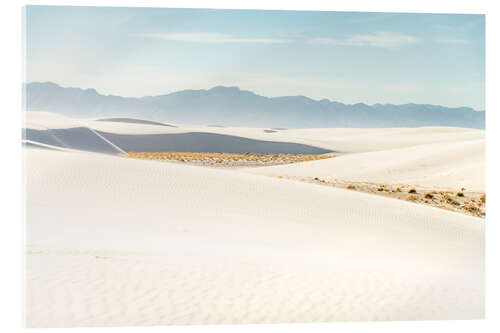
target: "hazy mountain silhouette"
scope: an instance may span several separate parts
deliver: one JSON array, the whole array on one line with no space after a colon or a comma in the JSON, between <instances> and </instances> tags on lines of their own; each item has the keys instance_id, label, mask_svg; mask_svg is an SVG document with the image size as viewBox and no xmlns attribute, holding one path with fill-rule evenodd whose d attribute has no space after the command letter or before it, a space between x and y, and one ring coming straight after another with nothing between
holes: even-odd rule
<instances>
[{"instance_id":1,"label":"hazy mountain silhouette","mask_svg":"<svg viewBox=\"0 0 500 333\"><path fill-rule=\"evenodd\" d=\"M304 96L291 96L268 98L249 91L241 90L237 87L226 87L218 86L208 90L184 90L164 95L133 98L99 94L95 89L65 88L50 82L24 84L25 104L26 110L47 111L78 118L101 117L130 117L154 121L199 124L216 124L233 126L301 128L312 127L408 127L431 126L451 126L483 129L485 125L485 111L476 111L467 107L451 108L434 105L409 103L401 105L385 104L368 105L361 103L349 105L324 99L317 101Z\"/></svg>"}]
</instances>

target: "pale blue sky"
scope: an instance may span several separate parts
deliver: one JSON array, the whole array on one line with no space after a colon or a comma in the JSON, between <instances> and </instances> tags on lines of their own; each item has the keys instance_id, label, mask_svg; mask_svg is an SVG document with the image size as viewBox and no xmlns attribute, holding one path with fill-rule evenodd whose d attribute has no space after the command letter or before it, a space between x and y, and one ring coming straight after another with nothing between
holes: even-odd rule
<instances>
[{"instance_id":1,"label":"pale blue sky","mask_svg":"<svg viewBox=\"0 0 500 333\"><path fill-rule=\"evenodd\" d=\"M100 93L127 96L157 95L184 89L207 89L217 85L237 86L267 96L303 95L316 99L326 98L346 103L420 103L450 106L467 106L480 110L484 109L484 15L415 14L232 10L27 6L26 11L27 36L26 81L52 81L61 85L97 89Z\"/></svg>"}]
</instances>

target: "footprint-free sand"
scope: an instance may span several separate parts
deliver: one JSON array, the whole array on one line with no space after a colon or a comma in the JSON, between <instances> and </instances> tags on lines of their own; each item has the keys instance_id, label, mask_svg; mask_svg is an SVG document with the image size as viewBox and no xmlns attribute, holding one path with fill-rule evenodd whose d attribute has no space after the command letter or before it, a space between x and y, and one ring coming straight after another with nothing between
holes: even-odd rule
<instances>
[{"instance_id":1,"label":"footprint-free sand","mask_svg":"<svg viewBox=\"0 0 500 333\"><path fill-rule=\"evenodd\" d=\"M278 173L324 177L363 177L388 181L411 180L423 184L442 178L440 185L481 189L484 171L462 178L463 173L481 169L482 131L459 129L388 129L392 140L379 129L335 129L281 130L268 134L261 129L239 129L207 126L204 131L265 141L297 143L340 152L340 157L294 164L233 170L129 158L83 150L71 146L43 149L25 146L25 319L27 327L66 327L91 326L268 323L400 320L477 319L484 318L484 219L408 202L349 190L269 176ZM120 132L124 134L157 133L190 132L195 129L178 124L173 127L158 125L74 119L77 125L69 127L59 117L53 126L42 114L38 120L32 118L31 128L90 128L89 135L96 131ZM461 157L460 149L475 162ZM375 155L371 168L366 160ZM432 170L441 172L440 177L430 174ZM384 163L392 167L384 173ZM361 149L364 136L366 150ZM405 163L412 154L415 159Z\"/></svg>"}]
</instances>

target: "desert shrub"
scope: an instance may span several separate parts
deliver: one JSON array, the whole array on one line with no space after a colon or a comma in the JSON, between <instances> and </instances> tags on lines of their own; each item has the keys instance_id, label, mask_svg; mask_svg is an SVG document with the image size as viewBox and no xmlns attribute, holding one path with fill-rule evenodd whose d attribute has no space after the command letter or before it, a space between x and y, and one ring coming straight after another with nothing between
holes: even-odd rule
<instances>
[{"instance_id":1,"label":"desert shrub","mask_svg":"<svg viewBox=\"0 0 500 333\"><path fill-rule=\"evenodd\" d=\"M476 212L480 209L477 206L472 203L470 203L465 206L465 208L466 210L472 213Z\"/></svg>"},{"instance_id":2,"label":"desert shrub","mask_svg":"<svg viewBox=\"0 0 500 333\"><path fill-rule=\"evenodd\" d=\"M407 201L414 201L418 200L418 196L413 195L409 195L404 199Z\"/></svg>"},{"instance_id":3,"label":"desert shrub","mask_svg":"<svg viewBox=\"0 0 500 333\"><path fill-rule=\"evenodd\" d=\"M380 192L385 190L386 189L382 186L381 186L377 188L377 192L378 190Z\"/></svg>"},{"instance_id":4,"label":"desert shrub","mask_svg":"<svg viewBox=\"0 0 500 333\"><path fill-rule=\"evenodd\" d=\"M464 193L462 192L457 192L456 196L459 197L464 197Z\"/></svg>"},{"instance_id":5,"label":"desert shrub","mask_svg":"<svg viewBox=\"0 0 500 333\"><path fill-rule=\"evenodd\" d=\"M460 204L457 200L450 196L451 195L446 194L444 197L446 201L450 204L454 205L458 205Z\"/></svg>"},{"instance_id":6,"label":"desert shrub","mask_svg":"<svg viewBox=\"0 0 500 333\"><path fill-rule=\"evenodd\" d=\"M483 193L480 198L480 201L484 204L485 203L485 199L486 197L484 193Z\"/></svg>"},{"instance_id":7,"label":"desert shrub","mask_svg":"<svg viewBox=\"0 0 500 333\"><path fill-rule=\"evenodd\" d=\"M415 188L411 188L408 192L409 193L417 193L416 189Z\"/></svg>"},{"instance_id":8,"label":"desert shrub","mask_svg":"<svg viewBox=\"0 0 500 333\"><path fill-rule=\"evenodd\" d=\"M401 188L399 186L397 189L396 187L396 192L401 192Z\"/></svg>"},{"instance_id":9,"label":"desert shrub","mask_svg":"<svg viewBox=\"0 0 500 333\"><path fill-rule=\"evenodd\" d=\"M430 199L434 198L434 195L433 194L429 192L430 193L426 193L425 196L426 199Z\"/></svg>"},{"instance_id":10,"label":"desert shrub","mask_svg":"<svg viewBox=\"0 0 500 333\"><path fill-rule=\"evenodd\" d=\"M354 190L356 189L356 186L352 184L349 184L347 187L347 189Z\"/></svg>"}]
</instances>

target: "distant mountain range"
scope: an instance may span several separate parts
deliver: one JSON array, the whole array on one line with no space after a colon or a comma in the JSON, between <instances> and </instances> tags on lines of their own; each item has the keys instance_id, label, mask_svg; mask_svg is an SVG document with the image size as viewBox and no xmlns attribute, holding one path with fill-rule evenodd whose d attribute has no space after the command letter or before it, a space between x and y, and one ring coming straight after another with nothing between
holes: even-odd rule
<instances>
[{"instance_id":1,"label":"distant mountain range","mask_svg":"<svg viewBox=\"0 0 500 333\"><path fill-rule=\"evenodd\" d=\"M401 105L385 104L368 105L361 103L349 105L325 99L315 100L304 96L266 97L234 87L218 86L208 90L184 90L164 95L133 98L99 94L95 89L65 88L50 82L32 82L24 85L25 103L26 111L48 111L78 118L109 117L131 117L154 121L197 124L257 127L306 128L311 127L400 127L447 126L485 129L485 111L476 111L468 107L450 108L442 106L410 103Z\"/></svg>"}]
</instances>

